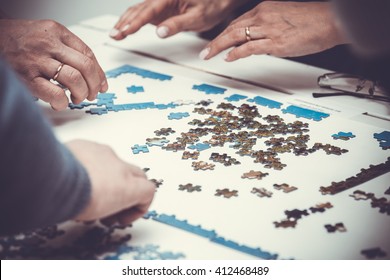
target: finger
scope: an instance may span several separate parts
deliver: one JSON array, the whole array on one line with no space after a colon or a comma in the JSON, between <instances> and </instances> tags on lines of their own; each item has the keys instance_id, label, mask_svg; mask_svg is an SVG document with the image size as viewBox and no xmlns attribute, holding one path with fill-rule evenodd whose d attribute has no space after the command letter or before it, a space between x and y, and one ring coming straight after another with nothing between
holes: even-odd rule
<instances>
[{"instance_id":1,"label":"finger","mask_svg":"<svg viewBox=\"0 0 390 280\"><path fill-rule=\"evenodd\" d=\"M62 69L58 74L56 81L70 90L72 102L75 104L79 104L88 97L89 93L88 86L84 78L80 72L76 69L72 67L65 64Z\"/></svg>"},{"instance_id":2,"label":"finger","mask_svg":"<svg viewBox=\"0 0 390 280\"><path fill-rule=\"evenodd\" d=\"M234 61L238 59L247 57L253 55L269 54L273 54L273 45L272 40L268 39L261 39L259 40L251 41L247 43L240 46L236 47L233 49L226 55L225 60L229 62Z\"/></svg>"},{"instance_id":3,"label":"finger","mask_svg":"<svg viewBox=\"0 0 390 280\"><path fill-rule=\"evenodd\" d=\"M157 35L161 38L164 38L172 36L180 32L188 30L197 31L198 31L196 26L191 24L191 23L196 22L197 13L189 11L184 14L175 16L174 16L166 20L160 24L159 25L156 30Z\"/></svg>"},{"instance_id":4,"label":"finger","mask_svg":"<svg viewBox=\"0 0 390 280\"><path fill-rule=\"evenodd\" d=\"M83 76L87 82L89 90L89 94L88 99L91 100L95 99L98 92L106 92L108 89L108 85L106 77L104 72L91 49L80 39L72 33L69 32L69 34L65 36L62 36L62 41L67 47L60 51L58 60L71 66L72 66L82 73ZM61 60L62 57L65 60Z\"/></svg>"},{"instance_id":5,"label":"finger","mask_svg":"<svg viewBox=\"0 0 390 280\"><path fill-rule=\"evenodd\" d=\"M125 16L123 21L121 17L120 23L115 27L118 32L112 31L112 35L115 35L114 38L117 39L123 38L138 31L140 28L148 23L153 23L157 24L163 19L159 19L163 16L163 18L167 17L168 15L167 11L172 8L169 6L167 6L166 2L162 1L153 1L146 4L141 5L133 9L131 9Z\"/></svg>"},{"instance_id":6,"label":"finger","mask_svg":"<svg viewBox=\"0 0 390 280\"><path fill-rule=\"evenodd\" d=\"M100 219L100 222L104 225L108 227L115 225L118 221L117 215L113 215Z\"/></svg>"},{"instance_id":7,"label":"finger","mask_svg":"<svg viewBox=\"0 0 390 280\"><path fill-rule=\"evenodd\" d=\"M40 71L42 76L46 77L48 79L54 79L62 85L69 89L71 93L71 98L73 103L78 104L88 97L88 87L83 77L80 72L76 69L70 66L65 64L61 67L62 64L58 61L51 59L45 61L42 65Z\"/></svg>"},{"instance_id":8,"label":"finger","mask_svg":"<svg viewBox=\"0 0 390 280\"><path fill-rule=\"evenodd\" d=\"M46 79L41 77L37 77L33 79L30 85L32 90L35 94L38 97L42 100L50 104L53 109L58 111L66 109L68 106L69 102L64 90L58 86L52 83Z\"/></svg>"},{"instance_id":9,"label":"finger","mask_svg":"<svg viewBox=\"0 0 390 280\"><path fill-rule=\"evenodd\" d=\"M234 28L236 29L232 29L224 34L222 34L213 40L208 44L207 48L209 51L205 59L209 59L213 57L223 51L227 49L244 43L247 41L245 32L245 28Z\"/></svg>"},{"instance_id":10,"label":"finger","mask_svg":"<svg viewBox=\"0 0 390 280\"><path fill-rule=\"evenodd\" d=\"M129 168L131 171L131 172L134 176L142 178L147 179L146 173L143 170L137 166L130 164L128 164Z\"/></svg>"},{"instance_id":11,"label":"finger","mask_svg":"<svg viewBox=\"0 0 390 280\"><path fill-rule=\"evenodd\" d=\"M115 215L118 223L119 223L122 225L128 225L145 215L147 213L147 209L143 208L133 207L133 208L126 210L123 211Z\"/></svg>"},{"instance_id":12,"label":"finger","mask_svg":"<svg viewBox=\"0 0 390 280\"><path fill-rule=\"evenodd\" d=\"M128 29L135 18L137 18L138 14L143 8L145 4L146 3L141 3L129 8L128 8L126 12L122 14L117 23L115 24L113 29L111 29L110 34L109 32L110 37L116 40L120 40L125 39L127 35L131 34L129 30ZM138 27L141 28L141 26ZM134 30L133 33L135 32Z\"/></svg>"}]
</instances>

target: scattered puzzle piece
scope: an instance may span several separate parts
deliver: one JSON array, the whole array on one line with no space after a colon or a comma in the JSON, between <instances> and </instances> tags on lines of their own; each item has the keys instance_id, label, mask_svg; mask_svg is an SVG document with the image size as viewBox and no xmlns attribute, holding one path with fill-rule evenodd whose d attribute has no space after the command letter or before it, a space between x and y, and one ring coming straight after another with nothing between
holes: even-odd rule
<instances>
[{"instance_id":1,"label":"scattered puzzle piece","mask_svg":"<svg viewBox=\"0 0 390 280\"><path fill-rule=\"evenodd\" d=\"M217 189L216 192L215 196L222 196L226 198L230 198L234 196L238 196L238 192L237 190L233 190L231 191L227 188L223 188L225 189Z\"/></svg>"},{"instance_id":2,"label":"scattered puzzle piece","mask_svg":"<svg viewBox=\"0 0 390 280\"><path fill-rule=\"evenodd\" d=\"M158 188L163 184L164 180L162 179L156 180L158 179L150 179L151 182L155 184L156 188Z\"/></svg>"},{"instance_id":3,"label":"scattered puzzle piece","mask_svg":"<svg viewBox=\"0 0 390 280\"><path fill-rule=\"evenodd\" d=\"M176 132L171 128L162 128L153 132L158 136L162 136L161 135L167 136Z\"/></svg>"},{"instance_id":4,"label":"scattered puzzle piece","mask_svg":"<svg viewBox=\"0 0 390 280\"><path fill-rule=\"evenodd\" d=\"M337 231L340 232L345 232L347 231L343 223L336 223L335 225L327 224L324 226L329 233L333 233Z\"/></svg>"},{"instance_id":5,"label":"scattered puzzle piece","mask_svg":"<svg viewBox=\"0 0 390 280\"><path fill-rule=\"evenodd\" d=\"M240 164L240 162L235 159L231 157L226 154L212 153L209 159L213 161L214 162L216 162L224 164L226 166L230 166L234 164L235 165Z\"/></svg>"},{"instance_id":6,"label":"scattered puzzle piece","mask_svg":"<svg viewBox=\"0 0 390 280\"><path fill-rule=\"evenodd\" d=\"M251 193L255 194L259 197L272 197L273 193L269 191L264 188L252 188Z\"/></svg>"},{"instance_id":7,"label":"scattered puzzle piece","mask_svg":"<svg viewBox=\"0 0 390 280\"><path fill-rule=\"evenodd\" d=\"M179 190L183 191L186 190L186 191L191 193L195 191L198 192L202 191L201 190L201 186L197 185L195 186L192 184L189 183L185 185L179 185Z\"/></svg>"},{"instance_id":8,"label":"scattered puzzle piece","mask_svg":"<svg viewBox=\"0 0 390 280\"><path fill-rule=\"evenodd\" d=\"M280 222L274 222L275 227L277 228L281 227L285 228L289 228L290 227L295 228L295 227L297 224L297 220L293 219L291 220L283 220Z\"/></svg>"},{"instance_id":9,"label":"scattered puzzle piece","mask_svg":"<svg viewBox=\"0 0 390 280\"><path fill-rule=\"evenodd\" d=\"M139 145L137 144L132 147L131 148L133 152L133 154L139 154L140 152L144 153L148 153L149 151L148 147L145 145Z\"/></svg>"},{"instance_id":10,"label":"scattered puzzle piece","mask_svg":"<svg viewBox=\"0 0 390 280\"><path fill-rule=\"evenodd\" d=\"M184 117L188 117L190 116L189 113L185 112L178 112L176 113L171 113L168 115L168 119L172 120L174 119L178 120L184 118Z\"/></svg>"},{"instance_id":11,"label":"scattered puzzle piece","mask_svg":"<svg viewBox=\"0 0 390 280\"><path fill-rule=\"evenodd\" d=\"M195 171L202 170L213 170L215 166L216 165L212 164L202 161L198 161L196 162L192 162L192 167L193 167Z\"/></svg>"},{"instance_id":12,"label":"scattered puzzle piece","mask_svg":"<svg viewBox=\"0 0 390 280\"><path fill-rule=\"evenodd\" d=\"M206 143L196 143L198 144L188 146L189 149L194 149L198 151L198 152L211 148L210 144Z\"/></svg>"},{"instance_id":13,"label":"scattered puzzle piece","mask_svg":"<svg viewBox=\"0 0 390 280\"><path fill-rule=\"evenodd\" d=\"M302 218L302 216L307 216L310 214L306 211L308 210L303 210L295 209L293 210L286 210L285 213L287 217L288 220L297 220Z\"/></svg>"},{"instance_id":14,"label":"scattered puzzle piece","mask_svg":"<svg viewBox=\"0 0 390 280\"><path fill-rule=\"evenodd\" d=\"M167 143L171 142L164 137L160 138L155 137L153 138L147 138L146 140L146 144L149 146L160 146L160 147Z\"/></svg>"},{"instance_id":15,"label":"scattered puzzle piece","mask_svg":"<svg viewBox=\"0 0 390 280\"><path fill-rule=\"evenodd\" d=\"M270 173L264 173L260 171L256 171L252 170L249 172L245 173L240 177L244 179L246 178L249 179L257 179L259 180L268 175Z\"/></svg>"},{"instance_id":16,"label":"scattered puzzle piece","mask_svg":"<svg viewBox=\"0 0 390 280\"><path fill-rule=\"evenodd\" d=\"M325 212L326 209L329 209L333 207L333 205L329 202L326 203L318 204L314 207L310 207L309 209L312 213L316 213L318 212L322 213Z\"/></svg>"},{"instance_id":17,"label":"scattered puzzle piece","mask_svg":"<svg viewBox=\"0 0 390 280\"><path fill-rule=\"evenodd\" d=\"M349 196L353 197L356 200L366 200L370 199L375 196L374 195L373 193L366 193L363 191L357 190L353 192L354 193Z\"/></svg>"},{"instance_id":18,"label":"scattered puzzle piece","mask_svg":"<svg viewBox=\"0 0 390 280\"><path fill-rule=\"evenodd\" d=\"M169 151L172 151L177 152L179 150L184 150L185 148L185 144L180 142L173 142L175 143L171 143L164 146L161 148Z\"/></svg>"},{"instance_id":19,"label":"scattered puzzle piece","mask_svg":"<svg viewBox=\"0 0 390 280\"><path fill-rule=\"evenodd\" d=\"M379 144L382 149L385 150L389 149L390 147L390 131L384 131L380 133L374 133L374 138L378 140L380 144Z\"/></svg>"},{"instance_id":20,"label":"scattered puzzle piece","mask_svg":"<svg viewBox=\"0 0 390 280\"><path fill-rule=\"evenodd\" d=\"M361 255L362 254L368 259L374 259L383 258L387 256L387 253L380 248L379 247L375 247L375 248L366 249L361 251Z\"/></svg>"},{"instance_id":21,"label":"scattered puzzle piece","mask_svg":"<svg viewBox=\"0 0 390 280\"><path fill-rule=\"evenodd\" d=\"M182 159L190 159L197 160L199 156L200 153L197 151L192 152L192 153L188 151L184 151L182 157Z\"/></svg>"},{"instance_id":22,"label":"scattered puzzle piece","mask_svg":"<svg viewBox=\"0 0 390 280\"><path fill-rule=\"evenodd\" d=\"M297 188L293 186L291 186L285 183L281 184L274 184L273 187L277 190L283 190L284 193L289 193L298 189L299 188Z\"/></svg>"},{"instance_id":23,"label":"scattered puzzle piece","mask_svg":"<svg viewBox=\"0 0 390 280\"><path fill-rule=\"evenodd\" d=\"M142 86L137 86L133 85L131 86L126 88L128 93L133 93L133 94L141 92L144 92L144 87Z\"/></svg>"},{"instance_id":24,"label":"scattered puzzle piece","mask_svg":"<svg viewBox=\"0 0 390 280\"><path fill-rule=\"evenodd\" d=\"M351 132L338 132L337 134L333 134L332 137L337 140L338 139L346 141L351 139L352 138L357 137Z\"/></svg>"}]
</instances>

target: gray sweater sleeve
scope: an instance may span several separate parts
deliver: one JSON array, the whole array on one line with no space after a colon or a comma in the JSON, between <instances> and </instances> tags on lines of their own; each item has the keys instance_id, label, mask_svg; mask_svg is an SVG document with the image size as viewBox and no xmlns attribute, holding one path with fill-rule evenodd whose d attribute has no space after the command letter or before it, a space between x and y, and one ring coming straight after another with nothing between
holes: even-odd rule
<instances>
[{"instance_id":1,"label":"gray sweater sleeve","mask_svg":"<svg viewBox=\"0 0 390 280\"><path fill-rule=\"evenodd\" d=\"M0 59L0 235L10 234L45 226L73 218L85 207L90 197L90 181L87 173L83 166L77 161L67 148L56 140L49 124L33 101L26 88L4 62Z\"/></svg>"},{"instance_id":2,"label":"gray sweater sleeve","mask_svg":"<svg viewBox=\"0 0 390 280\"><path fill-rule=\"evenodd\" d=\"M350 38L356 50L362 55L373 57L386 56L390 55L390 34L389 30L390 24L390 0L333 0L333 4L336 12L347 34Z\"/></svg>"}]
</instances>

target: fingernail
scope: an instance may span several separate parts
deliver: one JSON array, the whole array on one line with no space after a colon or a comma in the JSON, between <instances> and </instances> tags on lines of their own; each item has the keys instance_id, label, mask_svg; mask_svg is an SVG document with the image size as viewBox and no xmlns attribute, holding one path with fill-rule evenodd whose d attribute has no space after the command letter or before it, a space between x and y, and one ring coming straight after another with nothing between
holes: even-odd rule
<instances>
[{"instance_id":1,"label":"fingernail","mask_svg":"<svg viewBox=\"0 0 390 280\"><path fill-rule=\"evenodd\" d=\"M121 30L121 32L125 32L128 28L129 30L130 25L128 24L126 24Z\"/></svg>"},{"instance_id":2,"label":"fingernail","mask_svg":"<svg viewBox=\"0 0 390 280\"><path fill-rule=\"evenodd\" d=\"M206 48L204 49L199 53L199 57L201 60L205 60L205 59L208 55L210 52L210 48Z\"/></svg>"},{"instance_id":3,"label":"fingernail","mask_svg":"<svg viewBox=\"0 0 390 280\"><path fill-rule=\"evenodd\" d=\"M163 38L167 37L169 32L169 28L165 26L161 26L157 28L156 31L157 35L161 38Z\"/></svg>"},{"instance_id":4,"label":"fingernail","mask_svg":"<svg viewBox=\"0 0 390 280\"><path fill-rule=\"evenodd\" d=\"M101 86L101 92L106 92L108 89L108 85L106 81L104 81L106 80L102 81Z\"/></svg>"},{"instance_id":5,"label":"fingernail","mask_svg":"<svg viewBox=\"0 0 390 280\"><path fill-rule=\"evenodd\" d=\"M228 62L230 61L229 58L229 53L226 53L224 56L224 60Z\"/></svg>"},{"instance_id":6,"label":"fingernail","mask_svg":"<svg viewBox=\"0 0 390 280\"><path fill-rule=\"evenodd\" d=\"M118 29L114 28L109 32L109 36L112 37L116 37L120 32Z\"/></svg>"}]
</instances>

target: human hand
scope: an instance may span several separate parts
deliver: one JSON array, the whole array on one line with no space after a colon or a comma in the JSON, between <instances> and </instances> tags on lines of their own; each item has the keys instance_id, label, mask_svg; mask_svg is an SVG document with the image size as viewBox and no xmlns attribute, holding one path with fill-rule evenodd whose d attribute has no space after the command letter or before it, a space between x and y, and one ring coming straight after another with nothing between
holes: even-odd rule
<instances>
[{"instance_id":1,"label":"human hand","mask_svg":"<svg viewBox=\"0 0 390 280\"><path fill-rule=\"evenodd\" d=\"M199 56L202 59L209 59L221 52L229 48L234 47L226 55L225 60L229 62L252 55L268 54L279 57L290 57L306 55L322 51L339 44L348 43L338 26L331 8L330 3L324 2L301 2L267 1L259 4L255 8L236 19L217 37L209 43Z\"/></svg>"},{"instance_id":2,"label":"human hand","mask_svg":"<svg viewBox=\"0 0 390 280\"><path fill-rule=\"evenodd\" d=\"M49 81L56 76L55 80L62 85L70 90L72 103L78 104L85 99L94 100L99 92L105 92L108 88L107 80L91 49L76 36L60 24L50 20L38 20L34 21L3 19L0 22L0 52L4 56L30 88L35 96L40 99L51 104L52 108L56 110L62 110L67 108L69 102L67 97L63 88ZM59 67L63 62L63 67Z\"/></svg>"},{"instance_id":3,"label":"human hand","mask_svg":"<svg viewBox=\"0 0 390 280\"><path fill-rule=\"evenodd\" d=\"M111 31L110 36L117 40L123 39L127 36L136 32L147 23L151 23L157 26L156 32L159 37L164 38L168 37L183 31L204 31L210 29L222 21L224 15L237 6L242 4L240 1L230 0L222 0L218 1L208 0L145 0L145 1L129 8L122 16ZM246 2L246 0L241 2Z\"/></svg>"},{"instance_id":4,"label":"human hand","mask_svg":"<svg viewBox=\"0 0 390 280\"><path fill-rule=\"evenodd\" d=\"M103 218L110 219L111 223L116 222L126 225L143 216L147 211L152 201L155 191L155 185L147 179L145 173L140 169L119 159L112 149L107 146L88 141L80 140L75 140L65 144L86 169L91 181L91 197L87 207L74 219L84 221L89 221Z\"/></svg>"}]
</instances>

